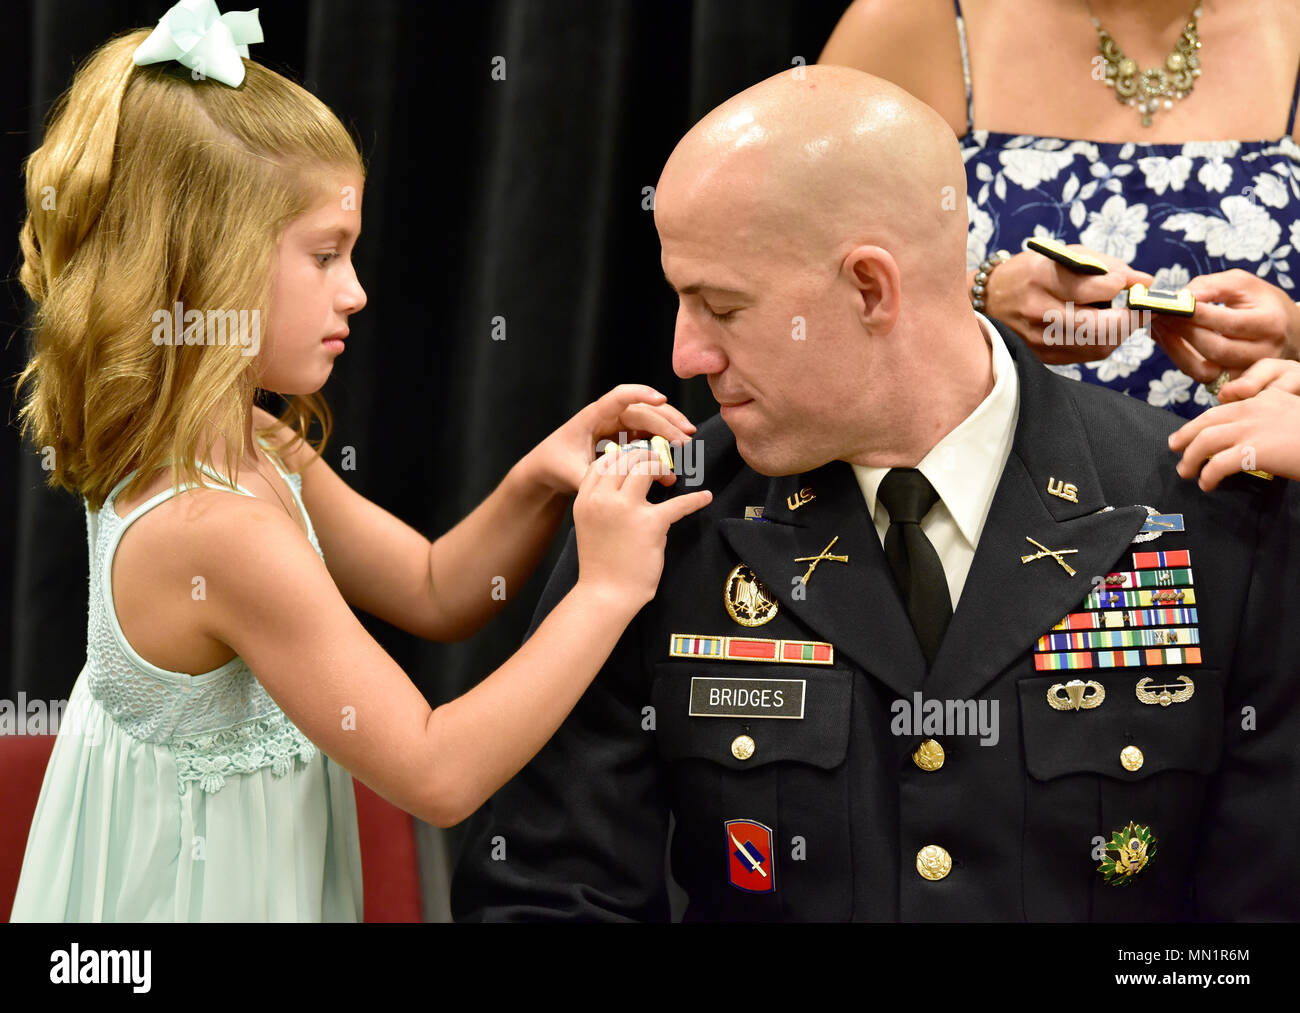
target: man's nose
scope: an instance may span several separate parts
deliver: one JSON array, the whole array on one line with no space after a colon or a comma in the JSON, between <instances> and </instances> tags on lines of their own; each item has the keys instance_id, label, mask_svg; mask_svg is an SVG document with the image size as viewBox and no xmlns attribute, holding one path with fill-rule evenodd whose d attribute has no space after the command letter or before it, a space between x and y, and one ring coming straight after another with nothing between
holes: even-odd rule
<instances>
[{"instance_id":1,"label":"man's nose","mask_svg":"<svg viewBox=\"0 0 1300 1013\"><path fill-rule=\"evenodd\" d=\"M720 373L725 369L727 362L725 354L691 317L684 308L679 308L675 329L672 363L675 374L683 380L701 374L710 375Z\"/></svg>"}]
</instances>

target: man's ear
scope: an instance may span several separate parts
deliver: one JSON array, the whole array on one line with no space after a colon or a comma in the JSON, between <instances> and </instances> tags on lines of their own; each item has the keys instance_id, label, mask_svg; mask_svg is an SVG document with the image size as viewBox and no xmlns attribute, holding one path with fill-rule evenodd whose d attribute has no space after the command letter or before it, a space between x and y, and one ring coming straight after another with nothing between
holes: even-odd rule
<instances>
[{"instance_id":1,"label":"man's ear","mask_svg":"<svg viewBox=\"0 0 1300 1013\"><path fill-rule=\"evenodd\" d=\"M894 327L901 310L901 275L896 261L888 251L878 246L865 245L854 248L846 256L841 269L858 292L860 300L857 307L860 321L864 328L877 334L888 334Z\"/></svg>"}]
</instances>

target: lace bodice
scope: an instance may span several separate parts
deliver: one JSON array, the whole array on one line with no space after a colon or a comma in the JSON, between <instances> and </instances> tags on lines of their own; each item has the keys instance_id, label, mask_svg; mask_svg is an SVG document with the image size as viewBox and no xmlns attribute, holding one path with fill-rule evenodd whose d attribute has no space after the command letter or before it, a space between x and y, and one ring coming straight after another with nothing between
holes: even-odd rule
<instances>
[{"instance_id":1,"label":"lace bodice","mask_svg":"<svg viewBox=\"0 0 1300 1013\"><path fill-rule=\"evenodd\" d=\"M136 508L124 519L113 508L118 494L132 478L133 472L114 488L99 511L86 510L89 551L89 600L87 642L87 679L90 693L122 730L141 741L169 746L176 760L180 793L192 782L205 792L219 792L228 776L270 767L277 776L290 772L295 761L308 762L315 756L316 748L274 702L242 659L237 656L217 669L196 675L167 671L146 661L126 642L112 601L111 562L124 532L139 517L176 493L170 487ZM301 476L288 473L276 463L307 523L308 537L319 555L321 549L301 498ZM221 482L227 482L204 464L203 472ZM239 494L253 495L240 485Z\"/></svg>"}]
</instances>

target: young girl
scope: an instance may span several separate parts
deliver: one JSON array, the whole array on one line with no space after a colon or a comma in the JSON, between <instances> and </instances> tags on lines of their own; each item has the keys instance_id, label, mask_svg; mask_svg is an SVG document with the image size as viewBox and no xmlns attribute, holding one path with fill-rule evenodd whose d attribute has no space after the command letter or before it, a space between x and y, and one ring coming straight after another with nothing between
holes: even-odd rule
<instances>
[{"instance_id":1,"label":"young girl","mask_svg":"<svg viewBox=\"0 0 1300 1013\"><path fill-rule=\"evenodd\" d=\"M349 257L359 234L364 165L346 131L326 106L299 86L247 59L224 81L136 56L148 30L110 40L88 60L52 113L43 144L29 159L21 280L38 307L35 354L20 378L23 432L52 460L51 481L85 496L90 550L89 656L72 692L34 815L12 920L361 920L363 889L351 772L391 802L440 827L460 822L535 755L564 719L659 581L668 526L711 500L704 490L648 504L652 464L645 451L591 461L598 436L623 430L684 442L695 428L650 387L621 386L585 409L523 458L478 509L434 543L349 488L320 456L330 419L318 394L343 346L348 318L366 303ZM354 616L350 604L430 640L458 640L480 629L503 603L494 589L520 587L543 553L573 494L581 573L573 590L511 659L467 694L435 710ZM282 421L254 406L258 389L284 394L291 406ZM211 321L231 320L229 340L213 340ZM325 431L318 445L304 441L314 418Z\"/></svg>"}]
</instances>

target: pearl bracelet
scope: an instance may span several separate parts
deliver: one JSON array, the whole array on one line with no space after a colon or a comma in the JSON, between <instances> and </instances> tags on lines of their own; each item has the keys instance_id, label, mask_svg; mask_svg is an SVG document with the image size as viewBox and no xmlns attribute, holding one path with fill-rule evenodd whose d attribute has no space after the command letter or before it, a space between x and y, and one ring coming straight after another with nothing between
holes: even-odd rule
<instances>
[{"instance_id":1,"label":"pearl bracelet","mask_svg":"<svg viewBox=\"0 0 1300 1013\"><path fill-rule=\"evenodd\" d=\"M983 313L986 304L987 288L988 279L995 267L1011 258L1011 254L1005 250L1000 250L985 257L977 269L970 295L973 308Z\"/></svg>"}]
</instances>

